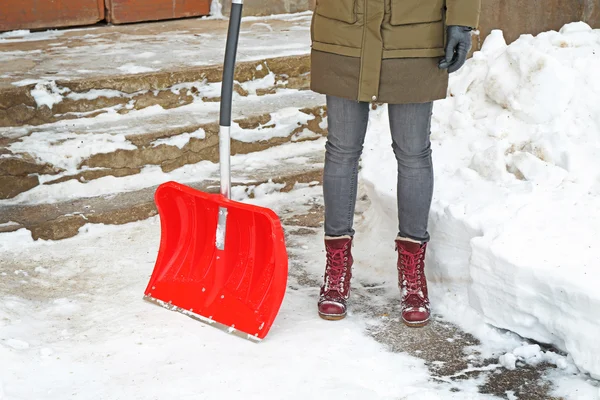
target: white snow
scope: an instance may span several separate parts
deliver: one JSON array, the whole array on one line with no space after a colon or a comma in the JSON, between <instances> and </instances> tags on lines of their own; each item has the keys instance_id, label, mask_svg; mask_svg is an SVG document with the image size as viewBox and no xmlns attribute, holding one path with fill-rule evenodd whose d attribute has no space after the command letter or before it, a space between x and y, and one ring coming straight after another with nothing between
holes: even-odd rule
<instances>
[{"instance_id":1,"label":"white snow","mask_svg":"<svg viewBox=\"0 0 600 400\"><path fill-rule=\"evenodd\" d=\"M17 86L28 86L28 85L40 83L41 80L39 79L23 79L25 80L15 81L17 82L12 82L12 85Z\"/></svg>"},{"instance_id":2,"label":"white snow","mask_svg":"<svg viewBox=\"0 0 600 400\"><path fill-rule=\"evenodd\" d=\"M143 53L136 54L135 57L138 58L152 58L156 56L156 53L152 52L141 52Z\"/></svg>"},{"instance_id":3,"label":"white snow","mask_svg":"<svg viewBox=\"0 0 600 400\"><path fill-rule=\"evenodd\" d=\"M43 163L47 162L57 167L72 173L79 169L81 161L89 157L94 154L109 153L119 149L128 150L136 149L137 147L127 140L123 134L105 134L93 133L89 134L83 133L74 135L68 132L37 131L9 145L8 150L15 152L24 152L28 153Z\"/></svg>"},{"instance_id":4,"label":"white snow","mask_svg":"<svg viewBox=\"0 0 600 400\"><path fill-rule=\"evenodd\" d=\"M168 138L163 139L159 139L152 142L152 146L155 147L161 145L175 146L181 149L186 146L191 138L204 139L206 135L204 130L200 128L194 132L181 134L172 136Z\"/></svg>"},{"instance_id":5,"label":"white snow","mask_svg":"<svg viewBox=\"0 0 600 400\"><path fill-rule=\"evenodd\" d=\"M211 2L210 13L210 17L216 19L223 19L224 17L222 13L222 5L219 0L212 0Z\"/></svg>"},{"instance_id":6,"label":"white snow","mask_svg":"<svg viewBox=\"0 0 600 400\"><path fill-rule=\"evenodd\" d=\"M59 184L47 185L40 185L11 199L2 200L2 204L49 203L64 201L75 198L100 196L141 189L162 183L169 180L173 180L183 183L196 182L216 177L218 178L218 164L206 161L195 164L188 164L169 173L163 172L160 166L145 166L139 174L118 178L107 176L84 183L76 180L70 180ZM287 164L287 157L293 158L311 152L320 151L323 147L324 141L321 139L312 141L283 145L271 148L258 154L239 154L231 157L233 181L243 182L249 179L248 174L259 168L263 168L271 166L281 166ZM107 149L111 146L130 146L125 142L106 141L102 143L94 150ZM56 155L56 160L61 160L64 166L71 168L76 165L78 160L64 160ZM35 154L46 156L47 153L40 152ZM55 158L54 152L47 155Z\"/></svg>"},{"instance_id":7,"label":"white snow","mask_svg":"<svg viewBox=\"0 0 600 400\"><path fill-rule=\"evenodd\" d=\"M516 369L516 364L519 360L522 364L526 364L536 366L542 363L546 363L554 365L559 369L571 374L575 374L579 371L569 356L563 356L551 351L542 351L539 345L535 344L525 344L499 357L499 361L501 365L510 370Z\"/></svg>"},{"instance_id":8,"label":"white snow","mask_svg":"<svg viewBox=\"0 0 600 400\"><path fill-rule=\"evenodd\" d=\"M51 109L52 109L55 104L62 102L63 98L62 94L69 92L69 88L59 88L54 80L49 82L43 82L37 83L35 87L31 91L31 95L35 100L38 107L45 105Z\"/></svg>"},{"instance_id":9,"label":"white snow","mask_svg":"<svg viewBox=\"0 0 600 400\"><path fill-rule=\"evenodd\" d=\"M29 348L29 344L28 343L21 340L15 339L10 339L6 340L6 345L16 350L25 350Z\"/></svg>"},{"instance_id":10,"label":"white snow","mask_svg":"<svg viewBox=\"0 0 600 400\"><path fill-rule=\"evenodd\" d=\"M84 28L62 29L60 30L52 29L44 31L35 32L31 32L28 30L17 30L0 33L0 42L7 42L12 43L21 42L36 41L53 40L63 35L68 32L89 31L97 29L92 27L86 27Z\"/></svg>"},{"instance_id":11,"label":"white snow","mask_svg":"<svg viewBox=\"0 0 600 400\"><path fill-rule=\"evenodd\" d=\"M241 129L238 123L232 122L231 138L237 140L244 142L254 142L267 140L278 137L287 137L294 128L299 127L314 119L313 115L301 112L298 108L288 107L271 113L271 120L265 124L261 125L254 129Z\"/></svg>"},{"instance_id":12,"label":"white snow","mask_svg":"<svg viewBox=\"0 0 600 400\"><path fill-rule=\"evenodd\" d=\"M30 30L13 30L15 31L10 31L2 33L0 33L0 39L7 38L17 37L21 37L31 34Z\"/></svg>"},{"instance_id":13,"label":"white snow","mask_svg":"<svg viewBox=\"0 0 600 400\"><path fill-rule=\"evenodd\" d=\"M514 354L510 353L501 356L499 359L500 364L504 366L506 368L510 370L515 370L516 368L516 364L517 358Z\"/></svg>"},{"instance_id":14,"label":"white snow","mask_svg":"<svg viewBox=\"0 0 600 400\"><path fill-rule=\"evenodd\" d=\"M306 128L301 131L294 134L291 139L293 142L300 141L308 139L313 139L318 137L320 135Z\"/></svg>"},{"instance_id":15,"label":"white snow","mask_svg":"<svg viewBox=\"0 0 600 400\"><path fill-rule=\"evenodd\" d=\"M101 97L109 98L122 97L132 97L140 93L127 94L123 92L115 90L109 89L93 89L86 92L80 93L74 92L68 93L67 97L73 100L93 100L97 99Z\"/></svg>"},{"instance_id":16,"label":"white snow","mask_svg":"<svg viewBox=\"0 0 600 400\"><path fill-rule=\"evenodd\" d=\"M135 65L131 63L128 63L119 67L118 68L118 69L126 73L131 74L135 74L151 72L157 71L157 69L141 66Z\"/></svg>"},{"instance_id":17,"label":"white snow","mask_svg":"<svg viewBox=\"0 0 600 400\"><path fill-rule=\"evenodd\" d=\"M7 43L25 42L34 41L39 41L50 40L55 39L64 34L65 30L51 30L36 32L31 32L28 30L14 30L16 31L11 31L0 33L0 43L4 42Z\"/></svg>"},{"instance_id":18,"label":"white snow","mask_svg":"<svg viewBox=\"0 0 600 400\"><path fill-rule=\"evenodd\" d=\"M513 350L512 354L513 354L518 357L520 357L527 360L538 357L542 354L541 349L539 345L535 344L536 345L528 345L522 346Z\"/></svg>"},{"instance_id":19,"label":"white snow","mask_svg":"<svg viewBox=\"0 0 600 400\"><path fill-rule=\"evenodd\" d=\"M596 339L600 328L600 293L597 288L600 281L600 247L596 239L600 223L600 119L600 30L593 30L583 23L568 24L559 32L546 32L537 36L525 35L507 47L500 31L494 31L486 40L482 49L451 79L448 98L435 103L432 127L432 144L436 182L429 229L432 237L427 260L435 309L466 328L477 329L478 317L493 325L566 351L580 369L600 378L600 342ZM368 188L379 223L375 228L393 235L396 231L396 163L390 148L391 141L385 107L371 115L361 176ZM532 348L525 348L512 355L524 358ZM502 358L508 366L512 365L512 356Z\"/></svg>"},{"instance_id":20,"label":"white snow","mask_svg":"<svg viewBox=\"0 0 600 400\"><path fill-rule=\"evenodd\" d=\"M552 372L548 374L548 378L554 383L555 387L551 394L559 398L582 400L600 399L600 389L597 384L598 383L591 380L586 381L569 379L568 376L562 375L558 372Z\"/></svg>"},{"instance_id":21,"label":"white snow","mask_svg":"<svg viewBox=\"0 0 600 400\"><path fill-rule=\"evenodd\" d=\"M599 248L595 240L600 220L600 33L582 22L536 36L525 35L507 47L500 31L494 31L464 68L450 79L449 98L435 103L432 137L436 182L430 222L431 241L427 261L433 309L483 341L476 350L498 362L482 369L491 372L547 362L558 367L545 376L556 385L553 395L571 399L600 400L597 381L583 379L580 370L600 378L600 347L596 334L600 331ZM179 397L234 398L312 398L311 394L348 399L491 399L476 392L486 377L434 384L423 361L405 354L388 352L363 331L368 321L350 317L337 323L332 341L332 324L314 317L315 292L290 289L269 338L259 344L248 343L140 300L152 269L159 240L159 218L120 226L85 225L76 237L58 242L34 241L26 229L0 234L0 397L61 399L72 393L82 399L171 397L175 386ZM396 232L396 165L392 150L385 106L371 114L360 179L372 203L357 225L356 278L396 292L393 243ZM203 161L165 174L158 166L146 167L140 175L120 178L104 177L85 184L75 181L37 187L4 204L63 201L72 198L111 194L175 180L184 183L215 177L219 165ZM21 139L8 147L74 173L83 159L93 154L135 148L123 135L38 131L22 137L18 128L11 134ZM232 156L233 176L240 183L260 167L305 164L311 152L322 151L324 139L279 146L260 153ZM232 199L272 208L276 212L303 205L307 198L319 196L322 187L298 184L292 193L281 193L282 184L234 186ZM253 130L242 130L234 124L231 136L246 143L286 136L313 118L293 107L274 112L271 121ZM322 272L322 240L317 234L301 246L308 275L318 278ZM52 81L30 81L37 104L52 107L67 93ZM152 142L184 148L191 138L205 138L202 130ZM219 96L220 84L187 83L173 90L200 88L198 96ZM263 79L242 85L251 93L275 83L271 73ZM94 91L67 95L74 99L116 96L122 92ZM526 342L514 333L565 350L566 356ZM127 73L147 72L145 67L128 64L121 67ZM310 20L310 12L273 18ZM250 55L274 49L253 44ZM306 47L292 43L289 52L306 52ZM293 141L311 136L306 130L297 131ZM249 29L268 31L269 25L255 24ZM101 117L109 121L128 117L116 114ZM152 108L142 113L167 113L163 109ZM506 391L507 399L518 398L513 391ZM85 123L72 120L73 127L85 127ZM270 18L245 17L245 22Z\"/></svg>"},{"instance_id":22,"label":"white snow","mask_svg":"<svg viewBox=\"0 0 600 400\"><path fill-rule=\"evenodd\" d=\"M246 90L252 95L256 95L256 89L266 89L275 86L275 75L273 72L269 72L265 77L241 83L242 88ZM261 66L263 65L258 65Z\"/></svg>"},{"instance_id":23,"label":"white snow","mask_svg":"<svg viewBox=\"0 0 600 400\"><path fill-rule=\"evenodd\" d=\"M365 324L361 318L350 318L336 323L334 336L331 323L314 316L314 292L290 289L268 337L258 344L231 335L178 313L169 311L142 300L143 292L153 268L160 237L159 218L155 217L145 221L119 226L85 225L78 236L55 243L25 240L22 233L2 234L0 245L8 244L0 261L0 271L11 268L12 260L18 259L21 268L32 270L41 262L52 262L49 273L35 274L28 288L0 295L0 378L6 398L27 398L62 399L74 393L81 399L116 398L139 399L172 397L174 387L178 397L209 398L237 398L242 392L244 398L282 399L312 399L315 393L328 397L362 400L407 399L490 399L494 397L476 393L476 385L483 382L467 379L456 384L465 393L453 393L449 384L433 382L423 361L403 353L391 353L364 332ZM320 186L287 193L275 193L251 201L276 210L298 207L321 192ZM18 283L0 276L0 286L9 288ZM318 246L322 239L317 235L308 238L311 247Z\"/></svg>"}]
</instances>

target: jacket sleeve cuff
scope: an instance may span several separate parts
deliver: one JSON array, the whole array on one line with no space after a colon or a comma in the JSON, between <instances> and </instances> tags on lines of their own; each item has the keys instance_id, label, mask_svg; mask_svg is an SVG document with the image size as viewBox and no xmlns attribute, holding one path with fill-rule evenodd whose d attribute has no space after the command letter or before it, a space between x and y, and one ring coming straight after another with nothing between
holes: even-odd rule
<instances>
[{"instance_id":1,"label":"jacket sleeve cuff","mask_svg":"<svg viewBox=\"0 0 600 400\"><path fill-rule=\"evenodd\" d=\"M454 25L465 26L475 28L477 28L479 24L479 19L481 7L481 0L447 0L447 4L446 17L445 21L447 26Z\"/></svg>"}]
</instances>

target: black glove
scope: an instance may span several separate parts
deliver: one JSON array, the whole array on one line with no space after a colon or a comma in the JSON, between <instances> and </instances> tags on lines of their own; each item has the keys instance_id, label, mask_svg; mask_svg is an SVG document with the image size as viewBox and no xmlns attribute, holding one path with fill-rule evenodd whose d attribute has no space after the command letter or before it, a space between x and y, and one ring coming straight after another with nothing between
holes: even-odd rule
<instances>
[{"instance_id":1,"label":"black glove","mask_svg":"<svg viewBox=\"0 0 600 400\"><path fill-rule=\"evenodd\" d=\"M468 52L470 51L472 43L471 34L472 28L463 26L452 25L447 27L447 42L445 52L445 58L439 61L439 69L448 69L448 73L452 73L455 72L463 66L466 60Z\"/></svg>"}]
</instances>

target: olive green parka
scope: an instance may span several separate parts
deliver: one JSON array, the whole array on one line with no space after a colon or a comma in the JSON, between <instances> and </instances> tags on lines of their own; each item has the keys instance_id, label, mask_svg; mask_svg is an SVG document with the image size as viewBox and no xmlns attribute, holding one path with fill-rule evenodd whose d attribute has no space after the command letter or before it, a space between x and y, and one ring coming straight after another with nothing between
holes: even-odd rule
<instances>
[{"instance_id":1,"label":"olive green parka","mask_svg":"<svg viewBox=\"0 0 600 400\"><path fill-rule=\"evenodd\" d=\"M417 103L437 100L446 96L448 80L448 71L438 69L438 62L445 53L446 26L457 25L477 28L482 0L318 0L311 22L311 89L316 92L367 102L396 103Z\"/></svg>"}]
</instances>

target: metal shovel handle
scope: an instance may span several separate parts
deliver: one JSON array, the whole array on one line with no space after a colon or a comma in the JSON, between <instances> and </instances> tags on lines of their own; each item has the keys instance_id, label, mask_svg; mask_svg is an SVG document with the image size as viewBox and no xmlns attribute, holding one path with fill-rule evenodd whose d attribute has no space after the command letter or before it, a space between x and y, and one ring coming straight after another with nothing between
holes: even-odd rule
<instances>
[{"instance_id":1,"label":"metal shovel handle","mask_svg":"<svg viewBox=\"0 0 600 400\"><path fill-rule=\"evenodd\" d=\"M230 137L232 106L233 85L236 57L242 13L243 4L243 0L232 0L226 43L223 71L221 94L220 113L219 148L220 152L220 174L221 194L230 200L231 197L231 179L230 156Z\"/></svg>"}]
</instances>

